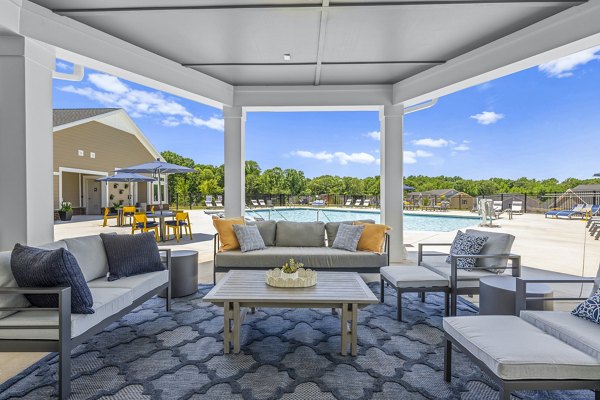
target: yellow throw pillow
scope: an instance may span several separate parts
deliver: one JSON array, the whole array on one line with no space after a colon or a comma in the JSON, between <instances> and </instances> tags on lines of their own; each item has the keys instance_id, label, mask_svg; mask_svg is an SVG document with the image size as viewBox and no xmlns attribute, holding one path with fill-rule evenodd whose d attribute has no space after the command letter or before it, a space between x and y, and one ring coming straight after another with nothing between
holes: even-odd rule
<instances>
[{"instance_id":1,"label":"yellow throw pillow","mask_svg":"<svg viewBox=\"0 0 600 400\"><path fill-rule=\"evenodd\" d=\"M232 226L235 224L239 224L244 225L245 221L243 217L233 218L229 218L223 219L213 215L213 224L219 235L220 243L219 251L226 251L239 249L240 247L239 243Z\"/></svg>"},{"instance_id":2,"label":"yellow throw pillow","mask_svg":"<svg viewBox=\"0 0 600 400\"><path fill-rule=\"evenodd\" d=\"M362 251L368 251L376 253L381 253L384 251L385 239L385 233L392 228L386 225L361 222L354 222L354 225L364 225L365 227L362 233L357 246L357 250Z\"/></svg>"}]
</instances>

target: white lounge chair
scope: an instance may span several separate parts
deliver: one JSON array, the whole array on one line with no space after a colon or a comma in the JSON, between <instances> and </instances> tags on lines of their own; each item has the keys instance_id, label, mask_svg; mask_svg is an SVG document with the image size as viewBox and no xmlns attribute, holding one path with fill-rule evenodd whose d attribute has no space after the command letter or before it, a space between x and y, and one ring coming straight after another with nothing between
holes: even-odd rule
<instances>
[{"instance_id":1,"label":"white lounge chair","mask_svg":"<svg viewBox=\"0 0 600 400\"><path fill-rule=\"evenodd\" d=\"M523 214L523 201L521 201L513 200L511 204L511 213L514 214Z\"/></svg>"},{"instance_id":2,"label":"white lounge chair","mask_svg":"<svg viewBox=\"0 0 600 400\"><path fill-rule=\"evenodd\" d=\"M363 207L369 207L370 205L370 201L372 200L368 199L365 199L363 202Z\"/></svg>"},{"instance_id":3,"label":"white lounge chair","mask_svg":"<svg viewBox=\"0 0 600 400\"><path fill-rule=\"evenodd\" d=\"M350 198L346 200L345 205L347 207L351 206L352 204L353 199L351 198Z\"/></svg>"},{"instance_id":4,"label":"white lounge chair","mask_svg":"<svg viewBox=\"0 0 600 400\"><path fill-rule=\"evenodd\" d=\"M356 199L354 206L357 207L359 207L361 204L362 200L360 199Z\"/></svg>"},{"instance_id":5,"label":"white lounge chair","mask_svg":"<svg viewBox=\"0 0 600 400\"><path fill-rule=\"evenodd\" d=\"M275 207L273 205L272 199L267 199L266 204L267 207L271 208Z\"/></svg>"},{"instance_id":6,"label":"white lounge chair","mask_svg":"<svg viewBox=\"0 0 600 400\"><path fill-rule=\"evenodd\" d=\"M263 199L259 199L258 201L260 206L262 207L266 207L266 204L264 200Z\"/></svg>"},{"instance_id":7,"label":"white lounge chair","mask_svg":"<svg viewBox=\"0 0 600 400\"><path fill-rule=\"evenodd\" d=\"M251 199L251 202L252 206L257 207L259 207L259 204L257 200L255 199Z\"/></svg>"},{"instance_id":8,"label":"white lounge chair","mask_svg":"<svg viewBox=\"0 0 600 400\"><path fill-rule=\"evenodd\" d=\"M493 208L496 218L500 218L498 217L504 212L503 207L503 202L498 200L494 200L496 201L493 201Z\"/></svg>"},{"instance_id":9,"label":"white lounge chair","mask_svg":"<svg viewBox=\"0 0 600 400\"><path fill-rule=\"evenodd\" d=\"M205 206L208 208L212 208L213 206L212 197L211 195L207 195L205 199Z\"/></svg>"},{"instance_id":10,"label":"white lounge chair","mask_svg":"<svg viewBox=\"0 0 600 400\"><path fill-rule=\"evenodd\" d=\"M215 206L219 208L223 208L222 196L220 195L218 195L216 200L215 201Z\"/></svg>"}]
</instances>

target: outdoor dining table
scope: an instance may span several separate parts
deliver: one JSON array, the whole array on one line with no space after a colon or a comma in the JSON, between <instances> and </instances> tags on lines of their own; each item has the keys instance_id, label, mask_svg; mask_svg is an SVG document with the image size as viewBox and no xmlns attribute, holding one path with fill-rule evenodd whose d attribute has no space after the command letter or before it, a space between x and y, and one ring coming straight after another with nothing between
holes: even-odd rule
<instances>
[{"instance_id":1,"label":"outdoor dining table","mask_svg":"<svg viewBox=\"0 0 600 400\"><path fill-rule=\"evenodd\" d=\"M167 217L173 217L177 214L171 211L157 211L153 213L147 212L149 213L146 213L147 218L157 218L159 219L159 223L160 239L162 243L166 240L165 227L164 219Z\"/></svg>"},{"instance_id":2,"label":"outdoor dining table","mask_svg":"<svg viewBox=\"0 0 600 400\"><path fill-rule=\"evenodd\" d=\"M124 226L125 224L125 216L123 212L123 207L118 207L116 208L117 214L117 226ZM140 211L139 207L136 207L136 212Z\"/></svg>"}]
</instances>

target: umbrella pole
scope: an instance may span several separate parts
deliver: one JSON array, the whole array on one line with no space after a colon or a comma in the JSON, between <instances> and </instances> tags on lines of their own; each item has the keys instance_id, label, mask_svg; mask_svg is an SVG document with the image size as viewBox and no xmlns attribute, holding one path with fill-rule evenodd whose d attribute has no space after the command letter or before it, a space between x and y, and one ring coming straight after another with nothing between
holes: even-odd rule
<instances>
[{"instance_id":1,"label":"umbrella pole","mask_svg":"<svg viewBox=\"0 0 600 400\"><path fill-rule=\"evenodd\" d=\"M160 168L158 171L158 189L159 205L161 216L162 214L162 203L161 188L162 184L161 179Z\"/></svg>"},{"instance_id":2,"label":"umbrella pole","mask_svg":"<svg viewBox=\"0 0 600 400\"><path fill-rule=\"evenodd\" d=\"M131 182L133 181L129 182L129 206L132 206L132 186L133 182Z\"/></svg>"}]
</instances>

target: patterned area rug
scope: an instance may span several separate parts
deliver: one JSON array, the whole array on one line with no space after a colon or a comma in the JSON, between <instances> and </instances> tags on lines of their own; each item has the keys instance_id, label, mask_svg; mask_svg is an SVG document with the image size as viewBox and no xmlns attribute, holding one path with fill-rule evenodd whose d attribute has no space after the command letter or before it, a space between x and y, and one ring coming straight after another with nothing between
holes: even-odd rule
<instances>
[{"instance_id":1,"label":"patterned area rug","mask_svg":"<svg viewBox=\"0 0 600 400\"><path fill-rule=\"evenodd\" d=\"M164 300L155 297L72 352L72 399L192 399L196 400L281 399L293 400L374 399L496 399L497 393L489 379L462 354L454 354L454 376L451 386L444 381L442 372L443 356L441 321L443 313L442 296L428 295L426 303L421 303L414 294L406 295L404 318L406 322L395 321L395 292L386 289L386 303L369 306L359 312L359 354L355 357L340 356L340 319L329 310L258 309L255 315L247 315L242 334L242 352L237 355L224 355L222 338L223 324L222 309L202 302L202 296L210 290L211 286L199 286L199 294L174 300L172 313L164 310ZM48 399L56 397L57 356L50 355L0 387L0 398ZM582 391L560 392L523 392L518 399L592 399L591 392ZM459 303L460 314L475 313L476 309L467 301ZM371 283L370 288L378 295L378 284Z\"/></svg>"}]
</instances>

